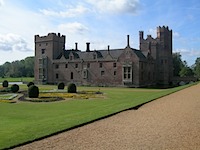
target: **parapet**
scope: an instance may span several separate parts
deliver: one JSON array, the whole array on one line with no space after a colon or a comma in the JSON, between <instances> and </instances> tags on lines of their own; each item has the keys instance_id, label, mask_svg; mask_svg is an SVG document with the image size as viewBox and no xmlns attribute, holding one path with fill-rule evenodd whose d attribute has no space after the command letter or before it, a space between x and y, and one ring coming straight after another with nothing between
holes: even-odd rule
<instances>
[{"instance_id":1,"label":"parapet","mask_svg":"<svg viewBox=\"0 0 200 150\"><path fill-rule=\"evenodd\" d=\"M59 33L58 34L54 33L48 33L48 35L47 36L43 36L35 35L35 42L39 42L48 41L59 39L61 38L62 40L62 37L64 41L65 39L65 35L60 36L62 35Z\"/></svg>"},{"instance_id":2,"label":"parapet","mask_svg":"<svg viewBox=\"0 0 200 150\"><path fill-rule=\"evenodd\" d=\"M163 32L168 31L173 31L168 29L170 28L167 26L161 26L163 27L159 26L157 28L157 32Z\"/></svg>"}]
</instances>

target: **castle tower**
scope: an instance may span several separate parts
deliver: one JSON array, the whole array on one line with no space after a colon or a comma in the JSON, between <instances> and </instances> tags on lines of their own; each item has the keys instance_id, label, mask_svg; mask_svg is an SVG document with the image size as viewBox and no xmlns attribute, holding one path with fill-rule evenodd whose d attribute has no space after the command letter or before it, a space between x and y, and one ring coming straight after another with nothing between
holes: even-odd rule
<instances>
[{"instance_id":1,"label":"castle tower","mask_svg":"<svg viewBox=\"0 0 200 150\"><path fill-rule=\"evenodd\" d=\"M140 31L139 33L140 49L146 56L149 52L153 58L154 58L156 63L155 68L155 76L157 84L166 85L167 85L171 82L173 75L173 70L172 72L173 67L172 56L172 30L169 30L169 28L164 26L162 27L158 26L160 27L157 27L157 36L156 38L152 38L149 34L145 40L143 37L143 31Z\"/></svg>"},{"instance_id":2,"label":"castle tower","mask_svg":"<svg viewBox=\"0 0 200 150\"><path fill-rule=\"evenodd\" d=\"M57 58L60 53L65 49L65 36L63 35L61 36L59 32L57 36L55 33L50 33L46 36L43 36L35 35L35 74L35 82L42 83L46 83L47 79L51 82L53 80L52 71L53 71L52 64L53 60Z\"/></svg>"},{"instance_id":3,"label":"castle tower","mask_svg":"<svg viewBox=\"0 0 200 150\"><path fill-rule=\"evenodd\" d=\"M171 81L173 76L173 70L172 53L172 30L169 30L168 27L162 26L164 27L159 27L161 26L157 27L157 41L159 44L158 49L157 66L159 72L158 73L159 77L158 75L159 84L160 83L165 85L170 84Z\"/></svg>"}]
</instances>

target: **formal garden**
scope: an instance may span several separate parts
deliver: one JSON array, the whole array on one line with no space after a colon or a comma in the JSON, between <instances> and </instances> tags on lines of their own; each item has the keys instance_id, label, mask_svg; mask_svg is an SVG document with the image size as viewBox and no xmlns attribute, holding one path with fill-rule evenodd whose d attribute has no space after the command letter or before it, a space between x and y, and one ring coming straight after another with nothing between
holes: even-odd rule
<instances>
[{"instance_id":1,"label":"formal garden","mask_svg":"<svg viewBox=\"0 0 200 150\"><path fill-rule=\"evenodd\" d=\"M196 83L167 89L134 88L110 87L78 87L74 84L64 85L64 83L60 83L57 85L36 85L32 82L28 82L27 84L15 85L10 85L8 81L0 86L0 133L0 149L8 148L12 148L16 146L49 136L78 127L102 118L130 109L136 109L143 104L188 87Z\"/></svg>"}]
</instances>

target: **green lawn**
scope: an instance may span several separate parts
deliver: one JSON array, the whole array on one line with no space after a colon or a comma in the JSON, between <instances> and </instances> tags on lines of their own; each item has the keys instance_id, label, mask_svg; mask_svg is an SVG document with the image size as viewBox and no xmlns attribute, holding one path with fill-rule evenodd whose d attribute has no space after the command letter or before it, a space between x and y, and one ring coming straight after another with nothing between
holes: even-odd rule
<instances>
[{"instance_id":1,"label":"green lawn","mask_svg":"<svg viewBox=\"0 0 200 150\"><path fill-rule=\"evenodd\" d=\"M127 109L163 96L174 92L183 89L189 85L170 89L140 89L134 88L110 88L78 87L78 90L94 90L104 92L105 97L104 99L82 100L76 100L64 101L48 103L38 103L24 102L12 104L6 103L0 103L0 149L6 148L39 138L70 128L77 125L92 121L93 120ZM56 86L40 86L39 89L45 89L56 88Z\"/></svg>"},{"instance_id":2,"label":"green lawn","mask_svg":"<svg viewBox=\"0 0 200 150\"><path fill-rule=\"evenodd\" d=\"M5 77L5 78L0 77L0 83L4 81L5 80L7 80L9 82L32 82L34 79L35 78L27 77L13 78L9 78Z\"/></svg>"}]
</instances>

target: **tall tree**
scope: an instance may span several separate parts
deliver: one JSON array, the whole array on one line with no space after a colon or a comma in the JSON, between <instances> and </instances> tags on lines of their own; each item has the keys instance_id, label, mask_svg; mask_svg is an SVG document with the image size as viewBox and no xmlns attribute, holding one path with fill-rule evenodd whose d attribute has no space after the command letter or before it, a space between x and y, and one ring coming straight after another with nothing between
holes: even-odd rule
<instances>
[{"instance_id":1,"label":"tall tree","mask_svg":"<svg viewBox=\"0 0 200 150\"><path fill-rule=\"evenodd\" d=\"M181 70L183 66L183 63L181 58L181 54L179 53L174 53L172 54L173 60L173 72L174 76L180 76L179 73Z\"/></svg>"},{"instance_id":2,"label":"tall tree","mask_svg":"<svg viewBox=\"0 0 200 150\"><path fill-rule=\"evenodd\" d=\"M196 76L196 77L200 78L200 57L198 57L195 62L194 67L194 72Z\"/></svg>"}]
</instances>

